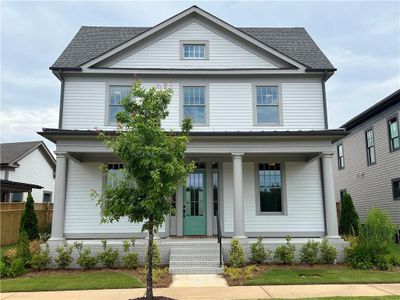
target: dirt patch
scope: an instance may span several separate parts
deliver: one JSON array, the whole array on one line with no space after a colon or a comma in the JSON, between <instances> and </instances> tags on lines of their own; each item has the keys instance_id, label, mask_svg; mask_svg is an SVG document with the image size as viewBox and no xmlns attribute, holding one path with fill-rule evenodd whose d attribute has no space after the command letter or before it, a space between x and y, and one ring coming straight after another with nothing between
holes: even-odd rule
<instances>
[{"instance_id":1,"label":"dirt patch","mask_svg":"<svg viewBox=\"0 0 400 300\"><path fill-rule=\"evenodd\" d=\"M166 297L161 296L159 297L153 297L154 300L176 300L178 299ZM139 297L141 298L137 298L129 299L130 300L146 300L146 297Z\"/></svg>"}]
</instances>

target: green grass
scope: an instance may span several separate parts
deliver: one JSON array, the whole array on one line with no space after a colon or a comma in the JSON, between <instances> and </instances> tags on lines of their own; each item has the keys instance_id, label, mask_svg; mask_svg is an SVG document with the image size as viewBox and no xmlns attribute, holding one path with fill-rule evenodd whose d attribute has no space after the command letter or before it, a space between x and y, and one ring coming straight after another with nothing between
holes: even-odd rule
<instances>
[{"instance_id":1,"label":"green grass","mask_svg":"<svg viewBox=\"0 0 400 300\"><path fill-rule=\"evenodd\" d=\"M75 290L98 289L138 288L144 286L142 282L137 278L130 274L116 271L99 271L95 272L82 272L36 275L29 277L24 277L12 279L1 279L0 292L14 292L37 291Z\"/></svg>"},{"instance_id":2,"label":"green grass","mask_svg":"<svg viewBox=\"0 0 400 300\"><path fill-rule=\"evenodd\" d=\"M270 269L258 276L245 282L245 285L278 285L301 284L334 284L357 283L400 283L400 271L395 272L370 270L360 270L345 268L330 267L306 268L292 267L294 268L276 268Z\"/></svg>"},{"instance_id":3,"label":"green grass","mask_svg":"<svg viewBox=\"0 0 400 300\"><path fill-rule=\"evenodd\" d=\"M4 254L9 250L16 247L16 244L10 244L12 245L1 246L0 249L0 257L4 255L2 254Z\"/></svg>"}]
</instances>

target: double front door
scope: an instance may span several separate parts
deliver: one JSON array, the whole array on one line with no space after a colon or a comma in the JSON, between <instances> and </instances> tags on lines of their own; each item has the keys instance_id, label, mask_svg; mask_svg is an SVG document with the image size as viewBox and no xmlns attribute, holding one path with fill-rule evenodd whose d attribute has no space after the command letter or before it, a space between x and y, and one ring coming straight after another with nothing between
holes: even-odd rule
<instances>
[{"instance_id":1,"label":"double front door","mask_svg":"<svg viewBox=\"0 0 400 300\"><path fill-rule=\"evenodd\" d=\"M196 170L187 176L186 185L183 189L183 235L207 235L207 208L206 201L207 197L206 188L206 170Z\"/></svg>"}]
</instances>

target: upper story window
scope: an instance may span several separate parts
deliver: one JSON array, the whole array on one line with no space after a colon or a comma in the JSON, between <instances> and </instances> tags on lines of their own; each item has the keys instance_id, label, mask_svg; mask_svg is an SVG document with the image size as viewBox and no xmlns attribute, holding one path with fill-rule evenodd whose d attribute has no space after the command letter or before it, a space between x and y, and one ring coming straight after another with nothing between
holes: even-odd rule
<instances>
[{"instance_id":1,"label":"upper story window","mask_svg":"<svg viewBox=\"0 0 400 300\"><path fill-rule=\"evenodd\" d=\"M107 184L112 186L116 180L122 179L123 173L122 171L124 168L123 164L119 163L110 163L108 164L106 182Z\"/></svg>"},{"instance_id":2,"label":"upper story window","mask_svg":"<svg viewBox=\"0 0 400 300\"><path fill-rule=\"evenodd\" d=\"M193 59L198 60L207 59L208 57L208 43L205 41L197 41L195 42L181 42L181 59Z\"/></svg>"},{"instance_id":3,"label":"upper story window","mask_svg":"<svg viewBox=\"0 0 400 300\"><path fill-rule=\"evenodd\" d=\"M282 197L282 184L281 163L259 163L258 166L258 185L259 190L258 199L259 202L257 206L260 213L283 212Z\"/></svg>"},{"instance_id":4,"label":"upper story window","mask_svg":"<svg viewBox=\"0 0 400 300\"><path fill-rule=\"evenodd\" d=\"M392 151L392 152L400 149L399 130L399 128L397 116L394 116L388 120L388 124L390 151Z\"/></svg>"},{"instance_id":5,"label":"upper story window","mask_svg":"<svg viewBox=\"0 0 400 300\"><path fill-rule=\"evenodd\" d=\"M260 125L265 124L279 124L279 103L278 86L256 86L256 123Z\"/></svg>"},{"instance_id":6,"label":"upper story window","mask_svg":"<svg viewBox=\"0 0 400 300\"><path fill-rule=\"evenodd\" d=\"M339 170L344 169L344 155L343 144L339 144L337 147L338 166Z\"/></svg>"},{"instance_id":7,"label":"upper story window","mask_svg":"<svg viewBox=\"0 0 400 300\"><path fill-rule=\"evenodd\" d=\"M376 163L376 159L375 146L373 130L371 129L370 129L365 132L366 142L367 160L368 165L371 165Z\"/></svg>"},{"instance_id":8,"label":"upper story window","mask_svg":"<svg viewBox=\"0 0 400 300\"><path fill-rule=\"evenodd\" d=\"M43 194L43 201L41 202L46 203L51 203L52 199L52 192L46 191L44 191Z\"/></svg>"},{"instance_id":9,"label":"upper story window","mask_svg":"<svg viewBox=\"0 0 400 300\"><path fill-rule=\"evenodd\" d=\"M131 87L129 86L110 86L109 93L109 98L108 119L108 124L115 124L116 122L116 114L120 111L122 110L122 106L120 105L120 101L129 95L131 91Z\"/></svg>"},{"instance_id":10,"label":"upper story window","mask_svg":"<svg viewBox=\"0 0 400 300\"><path fill-rule=\"evenodd\" d=\"M206 90L205 86L183 86L183 114L184 118L191 118L194 125L206 125Z\"/></svg>"}]
</instances>

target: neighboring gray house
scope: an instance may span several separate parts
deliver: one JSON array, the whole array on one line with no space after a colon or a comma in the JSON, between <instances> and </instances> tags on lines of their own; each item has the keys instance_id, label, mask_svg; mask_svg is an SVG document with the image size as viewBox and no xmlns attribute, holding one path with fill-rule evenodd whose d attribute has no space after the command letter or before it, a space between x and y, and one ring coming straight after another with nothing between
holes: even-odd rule
<instances>
[{"instance_id":1,"label":"neighboring gray house","mask_svg":"<svg viewBox=\"0 0 400 300\"><path fill-rule=\"evenodd\" d=\"M0 144L0 178L1 202L18 202L25 201L29 191L32 193L33 198L36 203L51 203L53 200L55 180L55 174L56 162L54 157L42 141L34 141L30 142L26 142L6 143Z\"/></svg>"},{"instance_id":2,"label":"neighboring gray house","mask_svg":"<svg viewBox=\"0 0 400 300\"><path fill-rule=\"evenodd\" d=\"M78 238L92 245L100 245L100 241L95 239L108 238L120 245L121 239L135 236L144 238L140 224L130 224L126 218L112 224L100 224L100 209L90 197L91 190L100 191L107 177L99 168L100 163L108 164L108 173L114 173L124 166L97 137L97 128L111 133L116 130L115 115L121 108L118 101L129 93L132 84L138 76L146 87L169 84L174 92L169 108L170 115L162 124L166 130L179 130L183 116L192 117L194 126L186 153L188 158L197 161L197 169L189 176L185 187L179 186L173 203L176 207L176 215L170 216L158 232L163 261L168 262L169 256L185 242L185 248L194 247L190 254L196 256L198 245L215 245L217 240L210 238L217 233L217 216L220 216L225 254L231 237L239 237L247 247L258 236L266 237L264 242L272 247L284 242L285 235L291 235L296 243L327 237L340 248L345 245L338 235L332 164L332 143L344 136L343 129L327 129L325 83L336 70L303 28L237 28L194 6L152 27L82 27L50 69L61 82L61 102L59 128L43 130L40 134L56 144L57 168L54 211L51 246ZM137 248L146 243L145 239L138 239ZM205 238L189 239L194 236Z\"/></svg>"},{"instance_id":3,"label":"neighboring gray house","mask_svg":"<svg viewBox=\"0 0 400 300\"><path fill-rule=\"evenodd\" d=\"M336 150L334 164L336 186L335 193L337 203L342 199L344 191L350 193L362 222L364 221L369 210L374 207L378 207L386 211L400 230L400 141L399 132L400 110L400 89L393 93L341 126L347 131L347 136L336 142Z\"/></svg>"}]
</instances>

